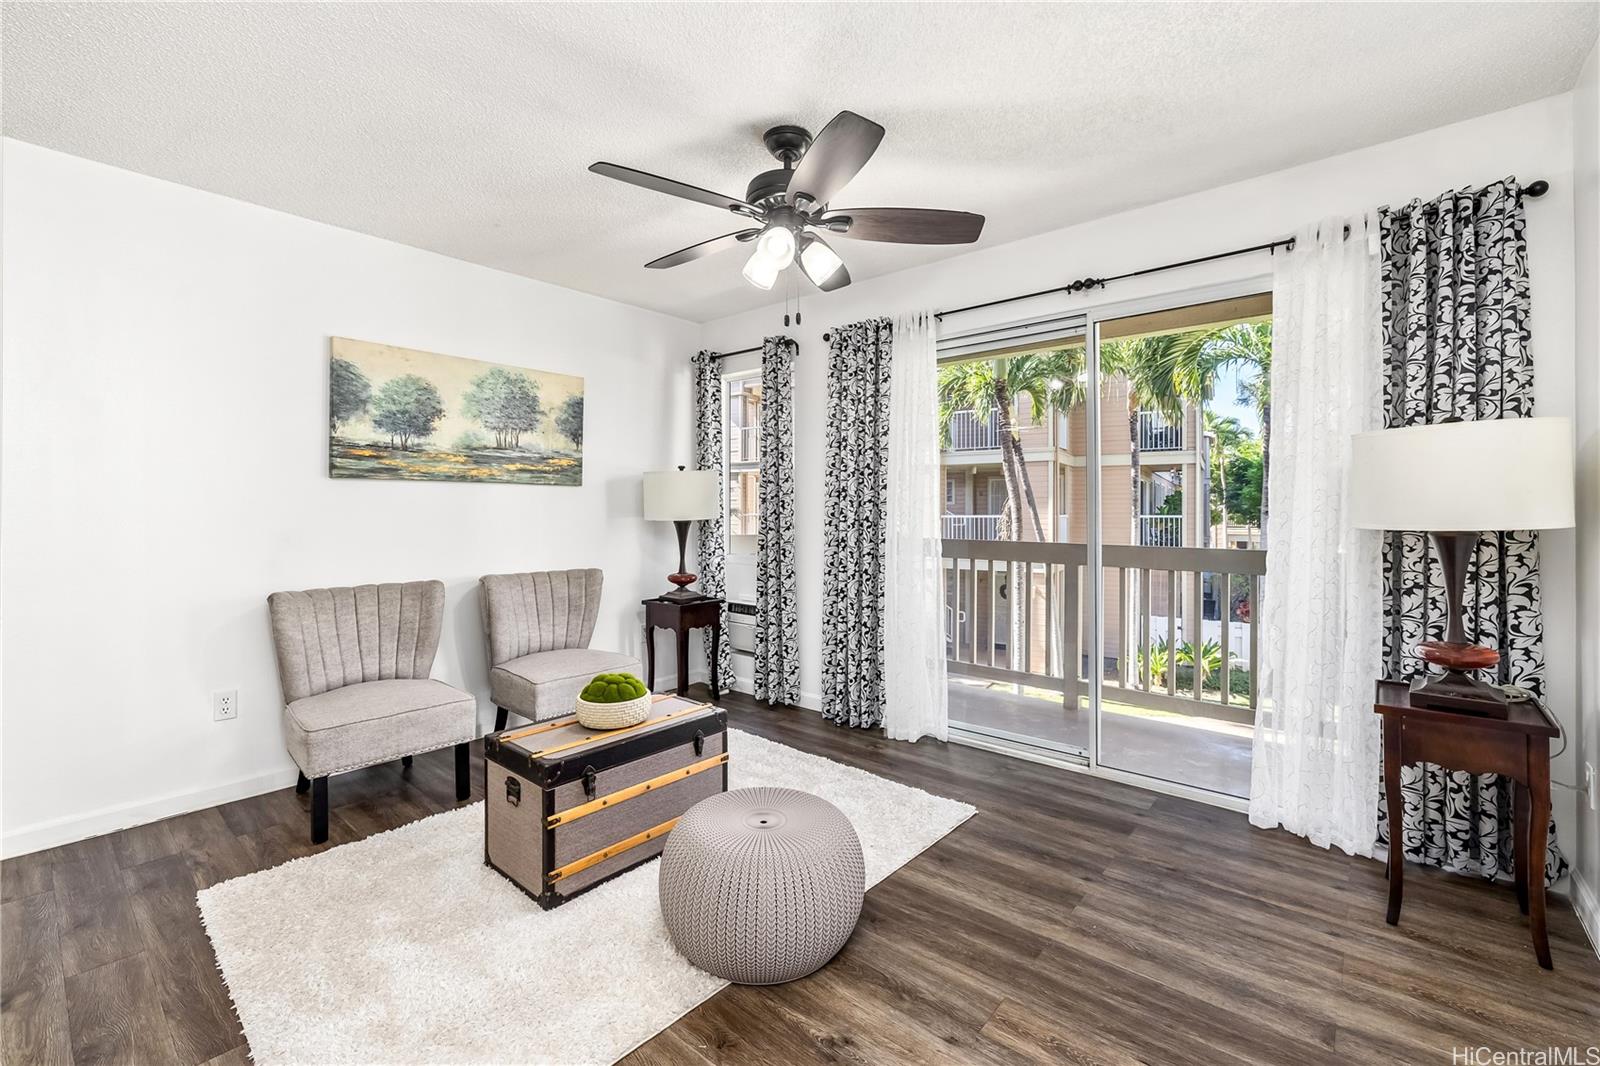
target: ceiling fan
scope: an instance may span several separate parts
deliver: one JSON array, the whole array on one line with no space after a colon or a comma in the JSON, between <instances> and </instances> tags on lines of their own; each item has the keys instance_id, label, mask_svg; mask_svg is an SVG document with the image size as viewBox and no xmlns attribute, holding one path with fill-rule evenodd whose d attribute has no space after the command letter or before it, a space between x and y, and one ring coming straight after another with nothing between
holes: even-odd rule
<instances>
[{"instance_id":1,"label":"ceiling fan","mask_svg":"<svg viewBox=\"0 0 1600 1066\"><path fill-rule=\"evenodd\" d=\"M885 128L852 112L842 110L814 138L804 127L778 125L763 133L763 144L783 166L757 175L749 184L744 198L728 196L614 163L595 162L589 171L655 191L703 203L746 218L755 225L695 244L647 263L646 268L663 270L753 241L756 247L742 271L746 280L759 289L771 289L780 273L798 258L802 273L823 292L849 285L851 279L841 259L817 231L851 239L927 245L971 243L979 238L985 217L965 212L912 208L830 209L830 201L868 162L884 136Z\"/></svg>"}]
</instances>

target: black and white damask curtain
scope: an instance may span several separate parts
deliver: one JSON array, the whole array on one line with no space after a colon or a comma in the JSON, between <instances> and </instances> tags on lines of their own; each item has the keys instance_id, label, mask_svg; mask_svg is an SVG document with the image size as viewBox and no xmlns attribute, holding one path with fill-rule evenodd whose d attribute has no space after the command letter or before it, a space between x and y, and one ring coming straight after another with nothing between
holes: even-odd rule
<instances>
[{"instance_id":1,"label":"black and white damask curtain","mask_svg":"<svg viewBox=\"0 0 1600 1066\"><path fill-rule=\"evenodd\" d=\"M825 443L822 713L839 725L874 729L882 724L884 705L884 625L886 520L892 322L884 317L834 329L829 350L827 424Z\"/></svg>"},{"instance_id":2,"label":"black and white damask curtain","mask_svg":"<svg viewBox=\"0 0 1600 1066\"><path fill-rule=\"evenodd\" d=\"M691 362L696 426L695 465L697 469L722 471L724 467L723 387L717 353L701 349ZM700 521L697 528L698 571L700 588L706 595L725 597L725 523L727 486L724 477L719 484L719 512L712 518ZM716 656L719 683L725 689L732 685L733 671L724 602L718 640L714 645L710 629L704 632L704 640L708 664Z\"/></svg>"},{"instance_id":3,"label":"black and white damask curtain","mask_svg":"<svg viewBox=\"0 0 1600 1066\"><path fill-rule=\"evenodd\" d=\"M757 565L758 610L754 660L754 696L760 701L793 704L799 701L798 618L795 540L793 385L797 344L786 336L765 337L762 350L761 377L759 501L760 505Z\"/></svg>"},{"instance_id":4,"label":"black and white damask curtain","mask_svg":"<svg viewBox=\"0 0 1600 1066\"><path fill-rule=\"evenodd\" d=\"M1529 295L1522 190L1513 178L1476 190L1452 191L1427 204L1419 201L1382 212L1381 288L1386 428L1465 420L1531 417L1533 413L1533 374L1529 327ZM1491 879L1514 871L1513 789L1497 775L1478 775L1426 765L1403 769L1402 845L1407 859ZM1525 531L1481 534L1469 568L1463 612L1467 639L1500 650L1498 675L1484 680L1519 685L1543 699L1544 681L1537 534ZM1384 549L1385 649L1387 676L1410 677L1426 669L1414 653L1419 642L1445 639L1446 603L1440 567L1425 534L1390 532ZM1548 882L1564 874L1567 865L1556 846L1552 822L1545 871ZM1380 799L1379 840L1389 841L1390 821Z\"/></svg>"}]
</instances>

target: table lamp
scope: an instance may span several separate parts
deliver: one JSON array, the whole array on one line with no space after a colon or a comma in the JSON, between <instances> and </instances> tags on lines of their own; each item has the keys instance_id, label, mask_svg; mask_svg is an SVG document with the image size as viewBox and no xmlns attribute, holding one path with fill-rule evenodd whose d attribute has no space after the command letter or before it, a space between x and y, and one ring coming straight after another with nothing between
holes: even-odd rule
<instances>
[{"instance_id":1,"label":"table lamp","mask_svg":"<svg viewBox=\"0 0 1600 1066\"><path fill-rule=\"evenodd\" d=\"M679 550L678 572L668 575L668 581L676 587L660 598L681 602L702 599L704 594L688 589L698 576L686 571L686 545L690 521L714 518L721 508L719 471L703 470L688 471L680 465L676 470L646 472L643 476L643 517L648 520L673 522L676 528Z\"/></svg>"},{"instance_id":2,"label":"table lamp","mask_svg":"<svg viewBox=\"0 0 1600 1066\"><path fill-rule=\"evenodd\" d=\"M1532 530L1574 526L1574 454L1570 421L1561 417L1450 422L1361 433L1352 436L1349 497L1353 525L1359 528L1429 532L1440 562L1447 600L1447 631L1444 641L1426 641L1418 647L1419 657L1444 669L1444 675L1415 678L1410 689L1413 705L1507 718L1507 698L1499 688L1475 679L1465 671L1498 666L1499 650L1467 642L1462 619L1465 579L1481 531Z\"/></svg>"}]
</instances>

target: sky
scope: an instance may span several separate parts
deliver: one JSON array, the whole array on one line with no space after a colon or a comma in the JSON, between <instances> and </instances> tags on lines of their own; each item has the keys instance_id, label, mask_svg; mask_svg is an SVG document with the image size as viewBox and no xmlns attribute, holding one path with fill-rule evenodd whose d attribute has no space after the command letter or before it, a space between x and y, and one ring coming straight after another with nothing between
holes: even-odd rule
<instances>
[{"instance_id":1,"label":"sky","mask_svg":"<svg viewBox=\"0 0 1600 1066\"><path fill-rule=\"evenodd\" d=\"M1222 369L1218 376L1216 388L1213 396L1206 406L1217 417L1233 417L1259 437L1260 433L1259 419L1252 405L1238 403L1238 386L1241 374L1247 378L1253 378L1255 372L1252 368L1229 366Z\"/></svg>"}]
</instances>

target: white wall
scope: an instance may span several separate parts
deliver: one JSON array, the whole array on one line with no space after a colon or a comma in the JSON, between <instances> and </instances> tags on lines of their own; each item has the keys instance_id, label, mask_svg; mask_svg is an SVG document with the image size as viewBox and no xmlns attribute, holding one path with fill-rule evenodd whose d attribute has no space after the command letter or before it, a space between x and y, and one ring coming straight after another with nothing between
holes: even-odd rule
<instances>
[{"instance_id":1,"label":"white wall","mask_svg":"<svg viewBox=\"0 0 1600 1066\"><path fill-rule=\"evenodd\" d=\"M798 539L802 687L807 704L816 707L820 682L823 444L826 348L820 336L832 325L919 308L943 309L1055 286L1086 276L1105 276L1265 242L1328 214L1353 214L1369 206L1432 197L1449 188L1481 184L1509 175L1550 181L1551 191L1527 207L1537 411L1545 416L1574 414L1574 268L1571 95L1562 96L1103 219L869 280L803 302L804 327L784 330L780 305L708 323L704 336L706 347L736 349L758 342L764 334L787 332L799 342L795 408ZM1576 678L1574 534L1563 530L1541 539L1549 701L1570 729L1575 721ZM1271 261L1259 254L1119 283L1089 295L1044 298L945 321L954 330L1071 307L1082 307L1267 275ZM1556 790L1557 821L1564 838L1575 837L1573 793ZM1573 782L1575 761L1570 751L1553 766L1558 780ZM849 260L849 240L838 240L834 245Z\"/></svg>"},{"instance_id":2,"label":"white wall","mask_svg":"<svg viewBox=\"0 0 1600 1066\"><path fill-rule=\"evenodd\" d=\"M481 721L491 716L474 584L481 573L593 565L608 572L595 646L638 650L638 599L659 592L676 559L670 530L639 518L639 472L690 457L686 370L699 326L9 140L3 142L4 435L0 479L0 596L5 610L3 844L10 855L285 785L294 779L281 739L279 693L264 603L272 590L428 577L446 581L449 605L434 676L478 692ZM584 483L578 488L330 480L326 468L326 378L331 334L584 376L587 414ZM238 721L212 723L208 693L234 687L241 693Z\"/></svg>"},{"instance_id":3,"label":"white wall","mask_svg":"<svg viewBox=\"0 0 1600 1066\"><path fill-rule=\"evenodd\" d=\"M1574 92L1573 129L1576 261L1575 280L1576 326L1576 425L1579 466L1578 592L1577 639L1580 659L1579 698L1580 714L1573 743L1578 753L1572 770L1581 786L1584 762L1600 769L1600 59L1599 47L1590 52ZM1600 946L1600 817L1589 806L1595 796L1578 798L1574 854L1574 898L1594 943Z\"/></svg>"}]
</instances>

